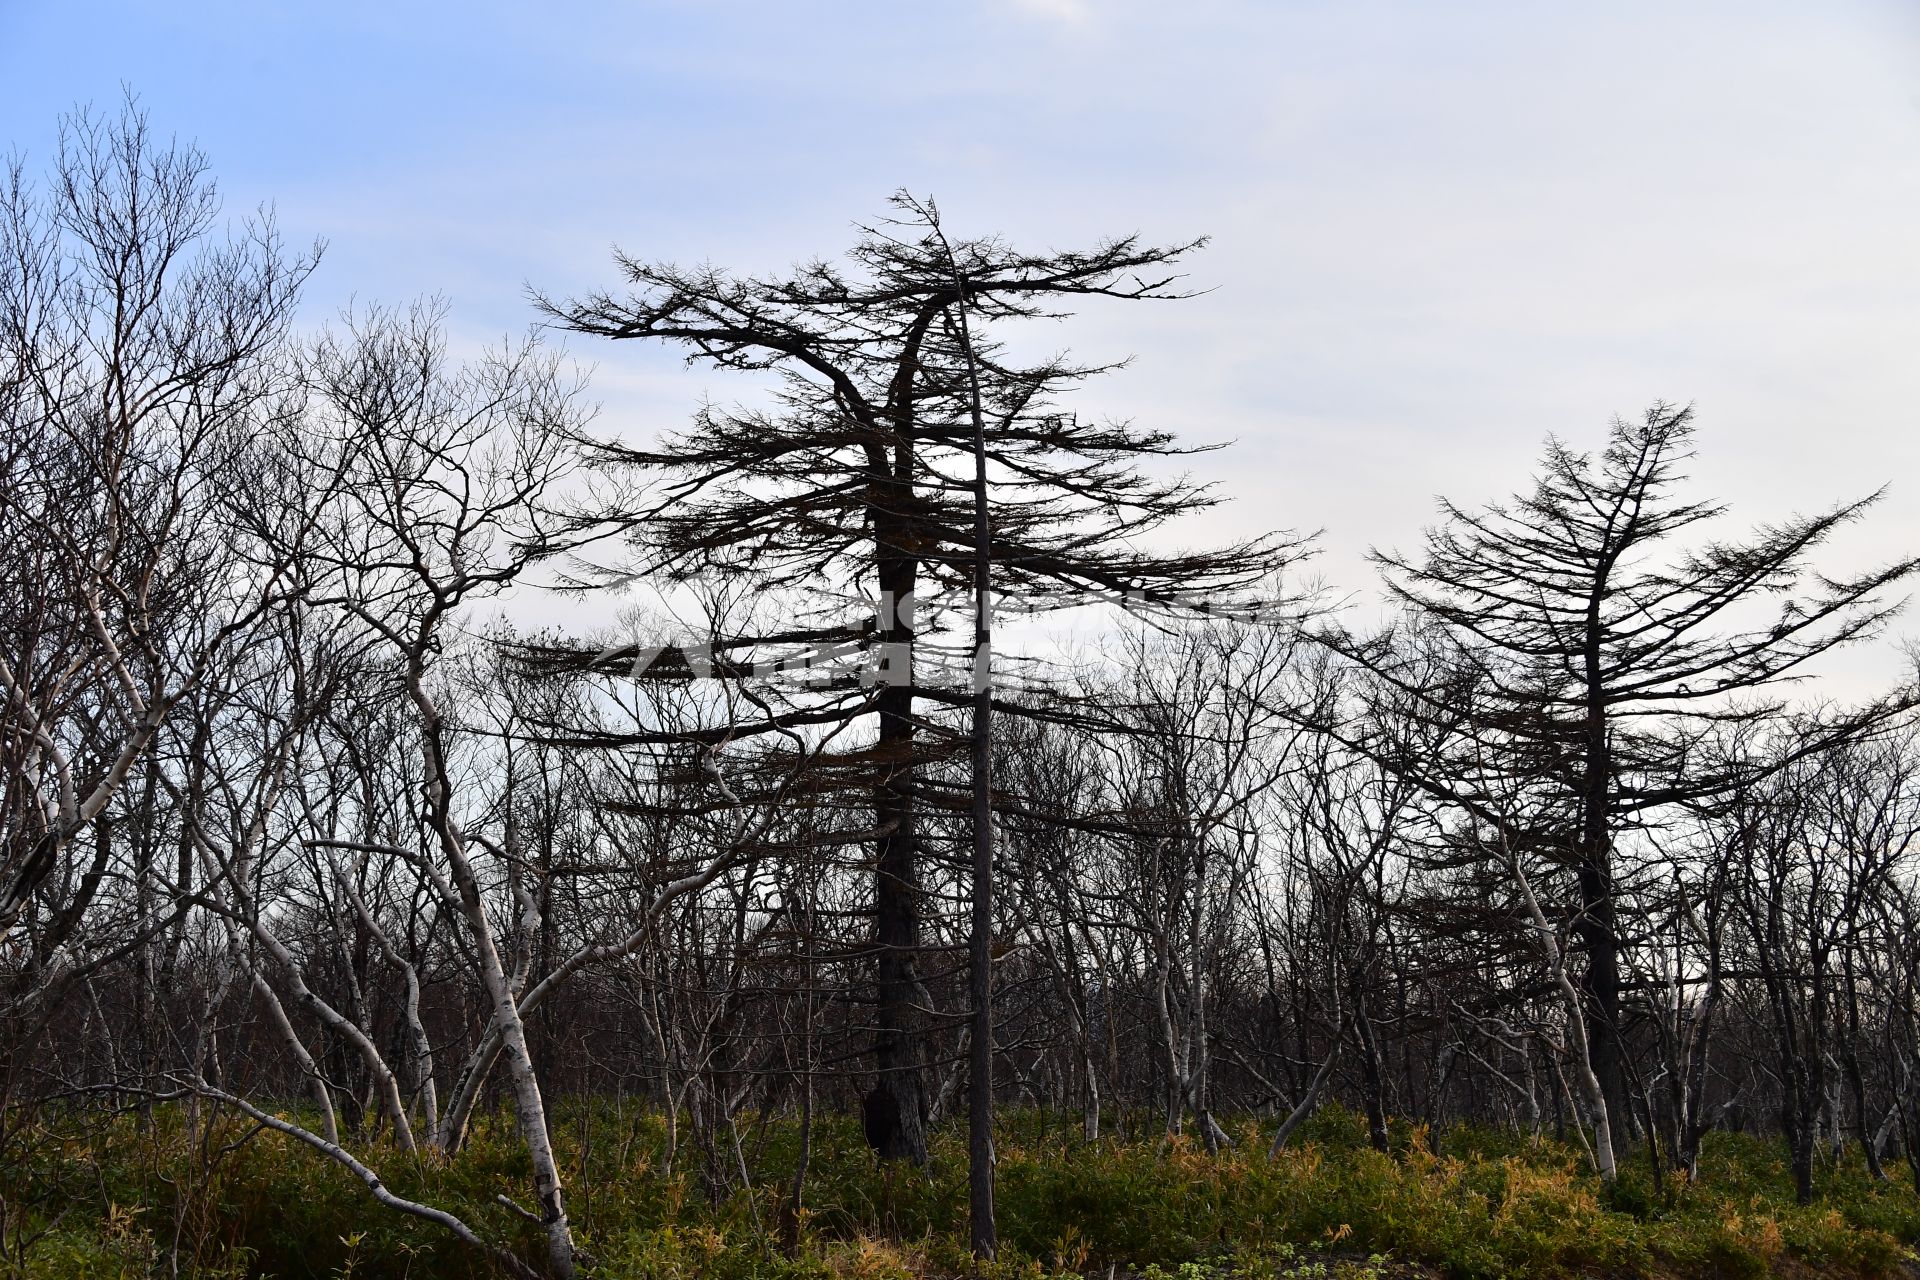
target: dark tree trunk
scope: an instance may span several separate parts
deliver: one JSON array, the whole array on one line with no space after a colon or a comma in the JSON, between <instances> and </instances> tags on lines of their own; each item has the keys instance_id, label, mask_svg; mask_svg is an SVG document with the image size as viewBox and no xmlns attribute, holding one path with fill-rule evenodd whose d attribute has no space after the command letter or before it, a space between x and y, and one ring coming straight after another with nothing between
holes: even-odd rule
<instances>
[{"instance_id":1,"label":"dark tree trunk","mask_svg":"<svg viewBox=\"0 0 1920 1280\"><path fill-rule=\"evenodd\" d=\"M916 763L910 654L913 626L909 602L914 585L913 565L896 558L882 564L880 579L887 614L888 658L895 666L880 672L885 685L878 698L879 732L875 814L878 831L875 891L875 941L877 957L876 1082L862 1103L866 1139L882 1159L926 1163L924 1058L927 994L920 977L918 952L921 944L921 887L915 809L911 788Z\"/></svg>"},{"instance_id":2,"label":"dark tree trunk","mask_svg":"<svg viewBox=\"0 0 1920 1280\"><path fill-rule=\"evenodd\" d=\"M1603 853L1584 860L1579 872L1583 914L1577 929L1588 960L1583 980L1588 1007L1591 1065L1601 1084L1610 1113L1624 1126L1632 1114L1623 1066L1619 1016L1621 984L1619 954L1609 860Z\"/></svg>"},{"instance_id":3,"label":"dark tree trunk","mask_svg":"<svg viewBox=\"0 0 1920 1280\"><path fill-rule=\"evenodd\" d=\"M1361 984L1357 979L1354 985L1354 1016L1361 1052L1362 1094L1372 1146L1383 1154L1389 1151L1390 1138L1384 1105L1382 1073L1379 1046L1370 1015L1365 1003Z\"/></svg>"},{"instance_id":4,"label":"dark tree trunk","mask_svg":"<svg viewBox=\"0 0 1920 1280\"><path fill-rule=\"evenodd\" d=\"M1583 994L1588 1002L1590 1064L1599 1080L1610 1116L1624 1129L1633 1113L1626 1085L1619 1021L1620 964L1612 869L1609 813L1613 766L1602 664L1602 629L1598 590L1590 600L1584 658L1587 690L1578 875L1582 911L1577 931L1587 956Z\"/></svg>"}]
</instances>

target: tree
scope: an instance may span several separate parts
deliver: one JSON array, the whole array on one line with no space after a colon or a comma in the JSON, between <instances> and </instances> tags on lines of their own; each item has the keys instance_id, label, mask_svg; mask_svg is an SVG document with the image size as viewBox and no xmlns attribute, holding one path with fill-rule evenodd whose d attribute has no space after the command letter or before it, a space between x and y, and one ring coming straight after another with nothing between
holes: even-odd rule
<instances>
[{"instance_id":1,"label":"tree","mask_svg":"<svg viewBox=\"0 0 1920 1280\"><path fill-rule=\"evenodd\" d=\"M1217 601L1261 586L1300 553L1298 542L1278 535L1195 554L1142 551L1139 541L1176 515L1218 502L1209 486L1148 475L1141 461L1194 452L1165 431L1084 421L1059 405L1061 395L1103 369L1058 358L1017 364L988 332L1011 321L1060 318L1071 300L1098 297L1138 300L1179 296L1168 268L1200 243L1152 247L1131 236L1082 252L1022 253L996 239L943 241L924 212L900 197L905 221L866 228L844 264L814 262L782 276L746 277L617 257L632 292L540 305L562 329L615 340L652 339L685 348L690 363L776 377L771 407L701 408L692 427L649 447L600 443L601 465L654 482L627 512L638 554L628 571L682 580L707 572L746 576L760 588L814 592L785 630L725 638L731 661L714 670L735 677L800 645L846 645L854 656L829 670L813 703L768 719L762 729L873 716L878 723L864 774L874 818L875 1083L864 1103L869 1140L884 1157L925 1161L923 1064L930 1001L922 980L922 805L951 802L921 771L930 730L919 704L953 708L971 702L971 681L942 680L927 659L941 614L935 593L965 591L976 573L973 370L977 375L996 585L1036 608L1076 606L1094 597L1167 605L1198 595ZM597 654L592 669L622 672L637 655L632 649ZM868 601L859 617L845 620L846 594ZM970 334L962 339L958 309L964 295Z\"/></svg>"},{"instance_id":2,"label":"tree","mask_svg":"<svg viewBox=\"0 0 1920 1280\"><path fill-rule=\"evenodd\" d=\"M65 120L46 190L34 189L17 157L0 174L0 579L10 600L0 667L0 757L8 765L0 861L0 941L15 930L80 833L102 817L145 757L174 707L219 663L229 660L289 589L289 560L260 541L249 516L264 500L251 439L275 416L287 379L285 338L294 302L319 253L288 255L265 212L223 240L212 233L219 201L199 151L154 137L131 100L110 120L82 111ZM91 872L78 877L79 899L52 904L41 952L57 946L100 884L108 841L101 839Z\"/></svg>"},{"instance_id":3,"label":"tree","mask_svg":"<svg viewBox=\"0 0 1920 1280\"><path fill-rule=\"evenodd\" d=\"M1169 1139L1181 1132L1184 1115L1191 1110L1196 1133L1210 1152L1232 1143L1214 1116L1210 1097L1211 1049L1218 1032L1209 1022L1214 974L1231 949L1231 927L1258 869L1257 836L1261 802L1294 767L1295 734L1276 705L1292 701L1298 638L1273 628L1230 626L1186 629L1168 639L1142 627L1122 636L1117 646L1124 668L1098 696L1119 731L1102 739L1103 774L1119 793L1126 912L1152 962L1152 1007L1157 1054L1165 1085L1163 1126Z\"/></svg>"},{"instance_id":4,"label":"tree","mask_svg":"<svg viewBox=\"0 0 1920 1280\"><path fill-rule=\"evenodd\" d=\"M1614 420L1607 446L1597 459L1550 440L1533 491L1474 512L1441 500L1442 524L1428 531L1423 558L1375 551L1393 597L1451 638L1465 680L1420 684L1403 668L1397 678L1423 693L1436 716L1465 715L1458 748L1443 757L1399 762L1495 831L1503 859L1538 853L1574 882L1564 913L1586 961L1580 984L1594 1071L1610 1109L1628 1115L1621 1019L1623 921L1618 910L1617 842L1664 808L1723 796L1751 780L1757 766L1706 749L1708 734L1782 715L1788 706L1782 688L1819 654L1873 636L1902 604L1888 596L1920 566L1906 558L1853 577L1830 578L1811 569L1810 558L1837 530L1864 515L1880 494L1755 530L1748 538L1680 549L1678 540L1724 515L1723 505L1679 496L1693 435L1691 410L1657 403L1636 423ZM1797 757L1859 734L1912 701L1905 691L1828 721L1804 740ZM1377 670L1395 673L1392 652L1335 636L1333 641Z\"/></svg>"}]
</instances>

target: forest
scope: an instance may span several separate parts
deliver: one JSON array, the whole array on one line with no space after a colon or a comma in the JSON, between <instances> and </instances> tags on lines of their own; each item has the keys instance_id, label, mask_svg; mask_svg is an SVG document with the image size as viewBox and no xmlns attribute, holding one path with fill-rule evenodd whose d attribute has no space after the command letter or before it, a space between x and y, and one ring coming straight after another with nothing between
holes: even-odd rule
<instances>
[{"instance_id":1,"label":"forest","mask_svg":"<svg viewBox=\"0 0 1920 1280\"><path fill-rule=\"evenodd\" d=\"M948 231L933 200L899 193L831 256L764 277L618 255L602 294L530 294L530 337L458 355L440 302L369 304L317 325L300 308L322 250L221 208L206 158L127 108L72 116L46 169L0 172L0 1273L9 1276L1246 1275L1905 1274L1920 1223L1920 687L1835 701L1816 675L1837 650L1889 644L1920 559L1849 567L1830 545L1881 497L1807 494L1807 514L1736 515L1688 478L1695 447L1733 448L1738 431L1666 400L1558 425L1537 457L1488 460L1488 491L1445 497L1420 546L1374 551L1377 582L1315 585L1313 536L1287 528L1237 542L1196 537L1193 518L1232 500L1233 448L1174 425L1081 416L1075 393L1117 367L1054 354L1083 310L1181 299L1205 246L1121 238L1047 252ZM604 423L575 360L616 363L638 347L685 358L687 415L672 423Z\"/></svg>"}]
</instances>

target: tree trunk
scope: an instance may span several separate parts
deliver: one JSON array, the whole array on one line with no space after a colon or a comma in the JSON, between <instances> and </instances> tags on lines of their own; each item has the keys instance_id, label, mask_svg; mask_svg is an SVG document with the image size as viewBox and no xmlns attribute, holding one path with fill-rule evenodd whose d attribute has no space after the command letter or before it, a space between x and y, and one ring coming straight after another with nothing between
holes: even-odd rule
<instances>
[{"instance_id":1,"label":"tree trunk","mask_svg":"<svg viewBox=\"0 0 1920 1280\"><path fill-rule=\"evenodd\" d=\"M557 1157L552 1146L543 1098L526 1036L525 1025L487 917L478 882L453 819L439 712L424 686L424 676L416 654L409 675L409 694L420 715L429 817L462 905L495 1026L499 1031L505 1065L515 1095L520 1133L532 1163L540 1218L547 1237L549 1266L560 1280L571 1280L576 1273L574 1244L565 1207Z\"/></svg>"},{"instance_id":2,"label":"tree trunk","mask_svg":"<svg viewBox=\"0 0 1920 1280\"><path fill-rule=\"evenodd\" d=\"M1384 1153L1389 1152L1390 1136L1384 1106L1382 1073L1378 1043L1358 978L1353 983L1353 1014L1361 1052L1362 1097L1369 1128L1370 1141L1375 1150Z\"/></svg>"},{"instance_id":3,"label":"tree trunk","mask_svg":"<svg viewBox=\"0 0 1920 1280\"><path fill-rule=\"evenodd\" d=\"M881 674L886 683L879 696L878 766L882 772L875 788L876 826L879 832L875 874L875 943L877 955L876 1081L862 1103L865 1138L880 1157L924 1166L927 1156L925 1130L926 1103L923 1076L927 994L917 969L921 939L921 890L914 802L910 789L915 770L912 677L911 565L895 560L882 567L882 591L888 618L889 669Z\"/></svg>"}]
</instances>

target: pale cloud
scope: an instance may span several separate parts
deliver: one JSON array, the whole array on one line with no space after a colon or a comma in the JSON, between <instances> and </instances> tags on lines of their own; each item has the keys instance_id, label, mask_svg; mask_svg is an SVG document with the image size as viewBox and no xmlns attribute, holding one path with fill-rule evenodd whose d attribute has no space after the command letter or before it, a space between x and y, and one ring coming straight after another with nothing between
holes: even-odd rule
<instances>
[{"instance_id":1,"label":"pale cloud","mask_svg":"<svg viewBox=\"0 0 1920 1280\"><path fill-rule=\"evenodd\" d=\"M1214 235L1189 268L1204 296L1166 307L1097 306L1035 340L1136 363L1084 393L1080 407L1237 445L1193 462L1238 500L1189 527L1191 541L1278 525L1327 530L1322 568L1338 586L1372 599L1367 544L1414 546L1438 491L1470 504L1523 486L1547 431L1588 443L1656 397L1699 402L1701 486L1757 521L1895 483L1886 503L1837 550L1858 564L1920 547L1920 242L1920 106L1913 91L1920 27L1909 2L1759 0L1572 8L1524 3L1022 0L952 6L638 5L582 9L563 22L515 5L338 5L294 15L238 5L188 24L132 0L89 7L0 3L0 112L14 140L44 153L59 109L136 85L162 128L201 139L235 208L276 198L291 231L332 237L315 302L445 291L458 324L487 339L527 324L526 281L561 294L617 284L606 249L769 271L843 248L897 186L936 195L956 231L1000 231L1019 244L1068 247L1135 230L1160 241ZM579 349L597 368L604 424L633 439L681 422L701 397L736 394L726 377L684 370L670 353L614 344Z\"/></svg>"},{"instance_id":2,"label":"pale cloud","mask_svg":"<svg viewBox=\"0 0 1920 1280\"><path fill-rule=\"evenodd\" d=\"M1013 9L1025 15L1075 26L1089 25L1095 16L1093 0L1007 0Z\"/></svg>"}]
</instances>

